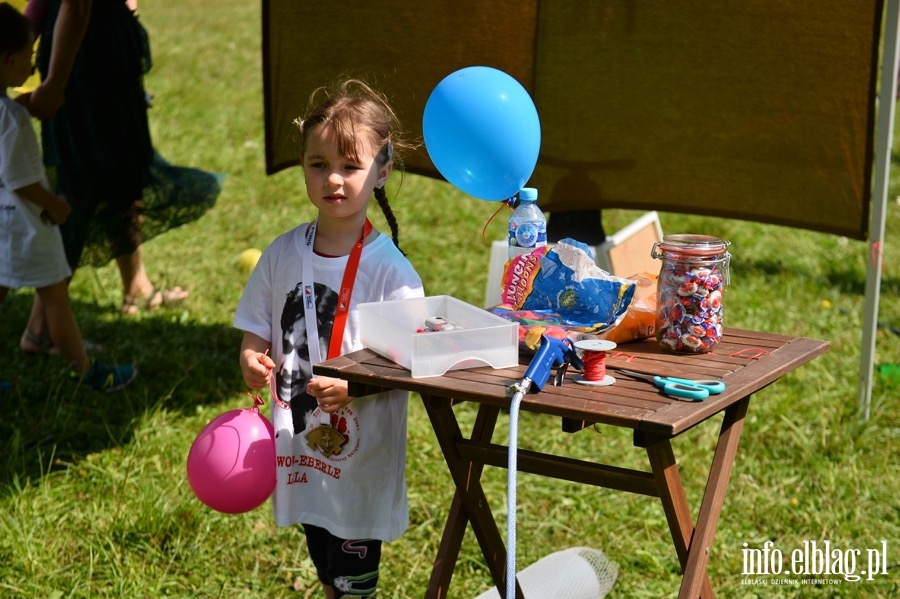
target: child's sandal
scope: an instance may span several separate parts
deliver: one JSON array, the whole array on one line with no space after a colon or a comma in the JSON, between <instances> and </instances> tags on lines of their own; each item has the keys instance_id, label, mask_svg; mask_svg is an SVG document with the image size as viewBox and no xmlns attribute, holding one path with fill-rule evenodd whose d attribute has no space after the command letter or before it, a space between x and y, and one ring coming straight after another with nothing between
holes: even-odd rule
<instances>
[{"instance_id":1,"label":"child's sandal","mask_svg":"<svg viewBox=\"0 0 900 599\"><path fill-rule=\"evenodd\" d=\"M43 354L50 355L58 355L59 351L51 339L47 338L43 338L33 333L27 329L23 334L20 343L20 349L26 356L33 357ZM86 354L93 355L103 350L103 346L94 343L86 339L82 339Z\"/></svg>"}]
</instances>

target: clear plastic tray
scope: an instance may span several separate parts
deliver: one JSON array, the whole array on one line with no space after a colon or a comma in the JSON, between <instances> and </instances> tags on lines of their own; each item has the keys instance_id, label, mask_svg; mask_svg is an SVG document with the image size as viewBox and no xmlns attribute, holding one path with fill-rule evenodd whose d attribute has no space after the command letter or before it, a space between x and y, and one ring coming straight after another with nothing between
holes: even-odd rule
<instances>
[{"instance_id":1,"label":"clear plastic tray","mask_svg":"<svg viewBox=\"0 0 900 599\"><path fill-rule=\"evenodd\" d=\"M451 296L444 295L401 300L359 304L362 342L370 349L410 370L413 379L441 375L450 370L487 366L498 368L507 368L518 364L518 325ZM454 326L453 330L417 332L426 329L426 320L438 316Z\"/></svg>"}]
</instances>

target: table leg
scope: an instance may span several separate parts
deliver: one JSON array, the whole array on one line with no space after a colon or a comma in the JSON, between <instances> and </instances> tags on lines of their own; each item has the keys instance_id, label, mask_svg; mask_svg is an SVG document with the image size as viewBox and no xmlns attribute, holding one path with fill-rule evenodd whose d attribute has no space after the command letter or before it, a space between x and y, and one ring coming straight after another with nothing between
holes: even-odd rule
<instances>
[{"instance_id":1,"label":"table leg","mask_svg":"<svg viewBox=\"0 0 900 599\"><path fill-rule=\"evenodd\" d=\"M468 521L463 504L462 495L459 491L455 491L434 564L428 588L425 597L429 599L447 599L450 582L461 547Z\"/></svg>"},{"instance_id":2,"label":"table leg","mask_svg":"<svg viewBox=\"0 0 900 599\"><path fill-rule=\"evenodd\" d=\"M447 597L449 585L460 549L466 525L470 522L495 583L498 589L505 589L506 561L508 555L480 482L484 464L462 459L456 449L455 442L463 438L449 399L422 395L422 399L456 488L452 505L444 531L438 557L435 562L426 596L435 599ZM471 440L489 442L494 431L500 408L481 403L472 432ZM521 598L521 591L517 589L517 594Z\"/></svg>"},{"instance_id":3,"label":"table leg","mask_svg":"<svg viewBox=\"0 0 900 599\"><path fill-rule=\"evenodd\" d=\"M679 599L712 598L714 594L707 573L707 569L712 542L717 528L736 454L749 402L749 396L726 408L696 526L692 522L690 511L669 439L646 446L655 477L658 482L661 498L679 558L684 572Z\"/></svg>"},{"instance_id":4,"label":"table leg","mask_svg":"<svg viewBox=\"0 0 900 599\"><path fill-rule=\"evenodd\" d=\"M717 444L709 477L691 543L683 581L678 599L686 599L698 596L707 568L712 543L715 535L736 455L750 398L747 396L726 409Z\"/></svg>"},{"instance_id":5,"label":"table leg","mask_svg":"<svg viewBox=\"0 0 900 599\"><path fill-rule=\"evenodd\" d=\"M646 447L657 485L659 494L683 572L686 568L690 544L694 529L694 524L670 441L666 439ZM714 595L708 576L705 576L700 597L713 599Z\"/></svg>"}]
</instances>

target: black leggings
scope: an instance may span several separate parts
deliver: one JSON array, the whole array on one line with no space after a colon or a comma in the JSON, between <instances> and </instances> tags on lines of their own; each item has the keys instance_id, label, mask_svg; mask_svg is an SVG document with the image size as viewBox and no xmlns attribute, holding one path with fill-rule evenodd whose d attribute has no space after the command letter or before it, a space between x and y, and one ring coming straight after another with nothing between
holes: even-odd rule
<instances>
[{"instance_id":1,"label":"black leggings","mask_svg":"<svg viewBox=\"0 0 900 599\"><path fill-rule=\"evenodd\" d=\"M336 598L349 597L375 597L378 580L378 571L381 555L382 541L373 539L359 540L344 540L333 535L326 530L312 525L303 524L307 540L308 550L316 568L318 577L322 583L334 588Z\"/></svg>"}]
</instances>

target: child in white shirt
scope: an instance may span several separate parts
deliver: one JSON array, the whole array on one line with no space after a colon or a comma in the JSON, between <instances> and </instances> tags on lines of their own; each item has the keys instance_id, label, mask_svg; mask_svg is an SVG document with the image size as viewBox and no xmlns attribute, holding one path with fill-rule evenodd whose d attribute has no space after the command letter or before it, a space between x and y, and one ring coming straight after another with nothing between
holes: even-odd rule
<instances>
[{"instance_id":1,"label":"child in white shirt","mask_svg":"<svg viewBox=\"0 0 900 599\"><path fill-rule=\"evenodd\" d=\"M375 596L382 543L399 537L408 525L408 503L405 477L408 392L395 390L362 397L349 397L347 381L312 375L311 366L325 359L361 349L358 303L423 297L422 280L397 245L397 223L383 188L398 158L393 154L400 143L395 115L383 98L362 82L350 80L298 124L307 195L317 210L316 221L302 224L277 238L264 252L246 286L234 319L234 326L244 331L240 362L245 382L253 389L265 388L274 376L272 419L276 433L277 483L273 498L276 521L280 526L303 524L309 550L327 598ZM392 239L372 229L365 213L374 194L392 230Z\"/></svg>"},{"instance_id":2,"label":"child in white shirt","mask_svg":"<svg viewBox=\"0 0 900 599\"><path fill-rule=\"evenodd\" d=\"M24 104L28 99L27 95L16 101L9 97L8 88L22 85L34 71L32 64L34 37L28 20L7 2L0 4L0 129L0 304L4 301L11 288L34 288L45 305L52 342L77 378L98 391L112 392L129 384L136 376L136 369L130 365L110 366L89 358L68 298L68 282L71 272L66 260L58 225L65 221L71 210L67 202L49 191L39 147L28 110Z\"/></svg>"}]
</instances>

